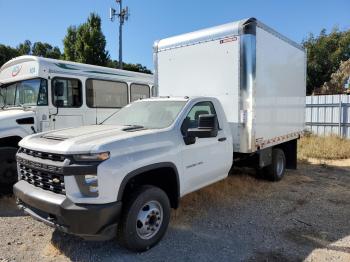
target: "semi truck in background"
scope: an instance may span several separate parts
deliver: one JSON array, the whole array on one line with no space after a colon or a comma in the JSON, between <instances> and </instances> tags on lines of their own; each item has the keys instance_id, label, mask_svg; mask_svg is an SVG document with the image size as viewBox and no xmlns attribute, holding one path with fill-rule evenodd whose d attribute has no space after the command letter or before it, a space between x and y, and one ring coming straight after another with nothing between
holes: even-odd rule
<instances>
[{"instance_id":1,"label":"semi truck in background","mask_svg":"<svg viewBox=\"0 0 350 262\"><path fill-rule=\"evenodd\" d=\"M2 66L0 72L0 183L12 185L17 179L15 155L18 149L18 142L27 135L57 129L71 127L77 127L82 125L97 124L116 111L131 102L141 98L147 98L151 96L153 84L153 76L145 74L64 61L31 56L23 56L11 60Z\"/></svg>"},{"instance_id":2,"label":"semi truck in background","mask_svg":"<svg viewBox=\"0 0 350 262\"><path fill-rule=\"evenodd\" d=\"M86 239L102 240L117 237L122 245L133 251L145 251L158 243L166 232L169 222L171 208L178 208L182 196L227 177L232 166L244 163L254 167L273 181L281 180L287 168L297 168L297 141L304 129L306 58L305 49L254 18L251 18L158 41L154 44L155 81L160 97L138 100L126 106L99 125L46 132L25 137L21 142L17 157L19 181L14 186L14 192L18 200L19 207L36 219L70 234L74 234Z\"/></svg>"}]
</instances>

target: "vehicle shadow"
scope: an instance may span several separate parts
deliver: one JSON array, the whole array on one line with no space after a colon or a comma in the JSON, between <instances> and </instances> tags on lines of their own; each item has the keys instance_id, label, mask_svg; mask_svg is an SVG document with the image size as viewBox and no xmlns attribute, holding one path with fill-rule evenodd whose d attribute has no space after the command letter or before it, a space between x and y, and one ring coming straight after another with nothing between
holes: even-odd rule
<instances>
[{"instance_id":1,"label":"vehicle shadow","mask_svg":"<svg viewBox=\"0 0 350 262\"><path fill-rule=\"evenodd\" d=\"M51 244L65 256L74 261L190 261L195 260L210 261L300 261L312 259L316 261L328 256L335 256L350 255L350 228L348 221L350 214L350 178L349 173L350 167L344 166L314 164L309 162L300 162L299 170L288 170L284 179L277 183L272 183L257 177L252 169L237 169L226 179L188 195L183 198L179 209L172 212L172 217L169 229L163 240L155 247L145 253L139 254L132 253L119 246L115 240L104 242L88 242L55 230L51 239ZM347 244L341 240L349 238Z\"/></svg>"},{"instance_id":2,"label":"vehicle shadow","mask_svg":"<svg viewBox=\"0 0 350 262\"><path fill-rule=\"evenodd\" d=\"M0 197L7 196L11 196L13 193L12 189L12 185L2 184L0 182Z\"/></svg>"},{"instance_id":3,"label":"vehicle shadow","mask_svg":"<svg viewBox=\"0 0 350 262\"><path fill-rule=\"evenodd\" d=\"M78 237L72 235L66 234L56 229L52 234L51 243L57 250L72 261L107 261L112 257L127 256L133 253L129 252L121 247L119 247L115 239L108 241L86 241Z\"/></svg>"},{"instance_id":4,"label":"vehicle shadow","mask_svg":"<svg viewBox=\"0 0 350 262\"><path fill-rule=\"evenodd\" d=\"M0 217L12 217L25 216L24 212L18 209L16 203L14 196L13 197L12 185L0 184Z\"/></svg>"},{"instance_id":5,"label":"vehicle shadow","mask_svg":"<svg viewBox=\"0 0 350 262\"><path fill-rule=\"evenodd\" d=\"M9 195L5 196L1 196L0 199L0 217L14 217L25 216L24 212L21 210L19 210L16 204L15 198L12 196Z\"/></svg>"}]
</instances>

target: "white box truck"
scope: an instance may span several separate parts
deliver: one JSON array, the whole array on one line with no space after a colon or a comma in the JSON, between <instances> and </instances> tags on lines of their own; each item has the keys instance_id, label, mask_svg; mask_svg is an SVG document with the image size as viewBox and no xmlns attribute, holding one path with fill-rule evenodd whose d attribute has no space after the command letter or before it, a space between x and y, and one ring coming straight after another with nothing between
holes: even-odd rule
<instances>
[{"instance_id":1,"label":"white box truck","mask_svg":"<svg viewBox=\"0 0 350 262\"><path fill-rule=\"evenodd\" d=\"M306 75L306 54L303 47L283 36L255 19L249 19L220 26L169 38L156 42L154 48L154 58L156 62L155 83L160 87L159 96L213 96L219 99L222 104L233 135L234 152L245 153L250 153L297 138L304 128L304 118Z\"/></svg>"},{"instance_id":2,"label":"white box truck","mask_svg":"<svg viewBox=\"0 0 350 262\"><path fill-rule=\"evenodd\" d=\"M136 251L144 251L158 243L165 233L169 223L171 208L177 208L182 196L227 177L235 159L254 166L274 182L281 179L286 168L296 168L296 140L304 129L305 71L305 52L301 47L254 19L247 19L233 23L159 41L155 45L156 76L162 95L175 95L138 100L128 105L99 125L53 131L29 136L22 140L17 155L19 181L13 186L19 207L35 218L62 231L80 236L86 239L108 239L116 236L126 248Z\"/></svg>"},{"instance_id":3,"label":"white box truck","mask_svg":"<svg viewBox=\"0 0 350 262\"><path fill-rule=\"evenodd\" d=\"M150 97L153 84L153 76L146 74L65 61L32 56L22 56L13 59L3 65L0 70L0 183L13 185L17 177L15 155L18 149L18 142L24 137L31 134L68 127L77 127L82 125L97 124L120 108L137 99Z\"/></svg>"}]
</instances>

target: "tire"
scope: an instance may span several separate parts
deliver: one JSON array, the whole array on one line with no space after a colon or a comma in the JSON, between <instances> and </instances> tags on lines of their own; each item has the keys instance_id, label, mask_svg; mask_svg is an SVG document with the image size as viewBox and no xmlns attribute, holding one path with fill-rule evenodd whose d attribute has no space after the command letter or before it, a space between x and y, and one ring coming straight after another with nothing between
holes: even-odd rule
<instances>
[{"instance_id":1,"label":"tire","mask_svg":"<svg viewBox=\"0 0 350 262\"><path fill-rule=\"evenodd\" d=\"M141 252L145 251L156 245L162 238L167 230L170 218L170 203L167 194L159 188L152 186L142 186L132 194L130 198L127 200L123 209L122 218L118 226L117 237L119 244L132 251Z\"/></svg>"},{"instance_id":2,"label":"tire","mask_svg":"<svg viewBox=\"0 0 350 262\"><path fill-rule=\"evenodd\" d=\"M265 175L268 180L273 181L280 181L283 177L285 172L286 164L286 160L285 155L283 150L279 148L274 148L272 151L272 164L265 168Z\"/></svg>"},{"instance_id":3,"label":"tire","mask_svg":"<svg viewBox=\"0 0 350 262\"><path fill-rule=\"evenodd\" d=\"M2 184L11 185L17 182L18 178L16 160L16 156L17 148L13 147L2 147L4 148L0 148L0 183Z\"/></svg>"}]
</instances>

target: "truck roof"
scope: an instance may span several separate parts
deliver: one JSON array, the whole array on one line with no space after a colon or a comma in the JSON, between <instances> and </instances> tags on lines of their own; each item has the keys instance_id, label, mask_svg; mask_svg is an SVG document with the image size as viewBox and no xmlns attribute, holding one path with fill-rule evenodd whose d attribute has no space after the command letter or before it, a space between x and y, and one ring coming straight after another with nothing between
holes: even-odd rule
<instances>
[{"instance_id":1,"label":"truck roof","mask_svg":"<svg viewBox=\"0 0 350 262\"><path fill-rule=\"evenodd\" d=\"M194 97L184 97L176 96L172 97L168 96L163 96L159 97L154 97L148 98L137 100L138 101L187 101L193 98Z\"/></svg>"},{"instance_id":2,"label":"truck roof","mask_svg":"<svg viewBox=\"0 0 350 262\"><path fill-rule=\"evenodd\" d=\"M204 98L209 99L216 99L215 97L209 96L162 96L158 97L154 97L143 99L137 100L140 101L184 101L195 100Z\"/></svg>"},{"instance_id":3,"label":"truck roof","mask_svg":"<svg viewBox=\"0 0 350 262\"><path fill-rule=\"evenodd\" d=\"M160 52L164 50L176 48L184 46L193 45L201 43L219 39L229 36L245 34L255 34L255 28L258 27L262 28L267 31L292 45L299 49L305 50L301 45L281 34L276 31L255 18L251 17L252 18L247 18L237 21L228 23L221 25L200 30L180 35L159 40L154 43L154 52Z\"/></svg>"}]
</instances>

